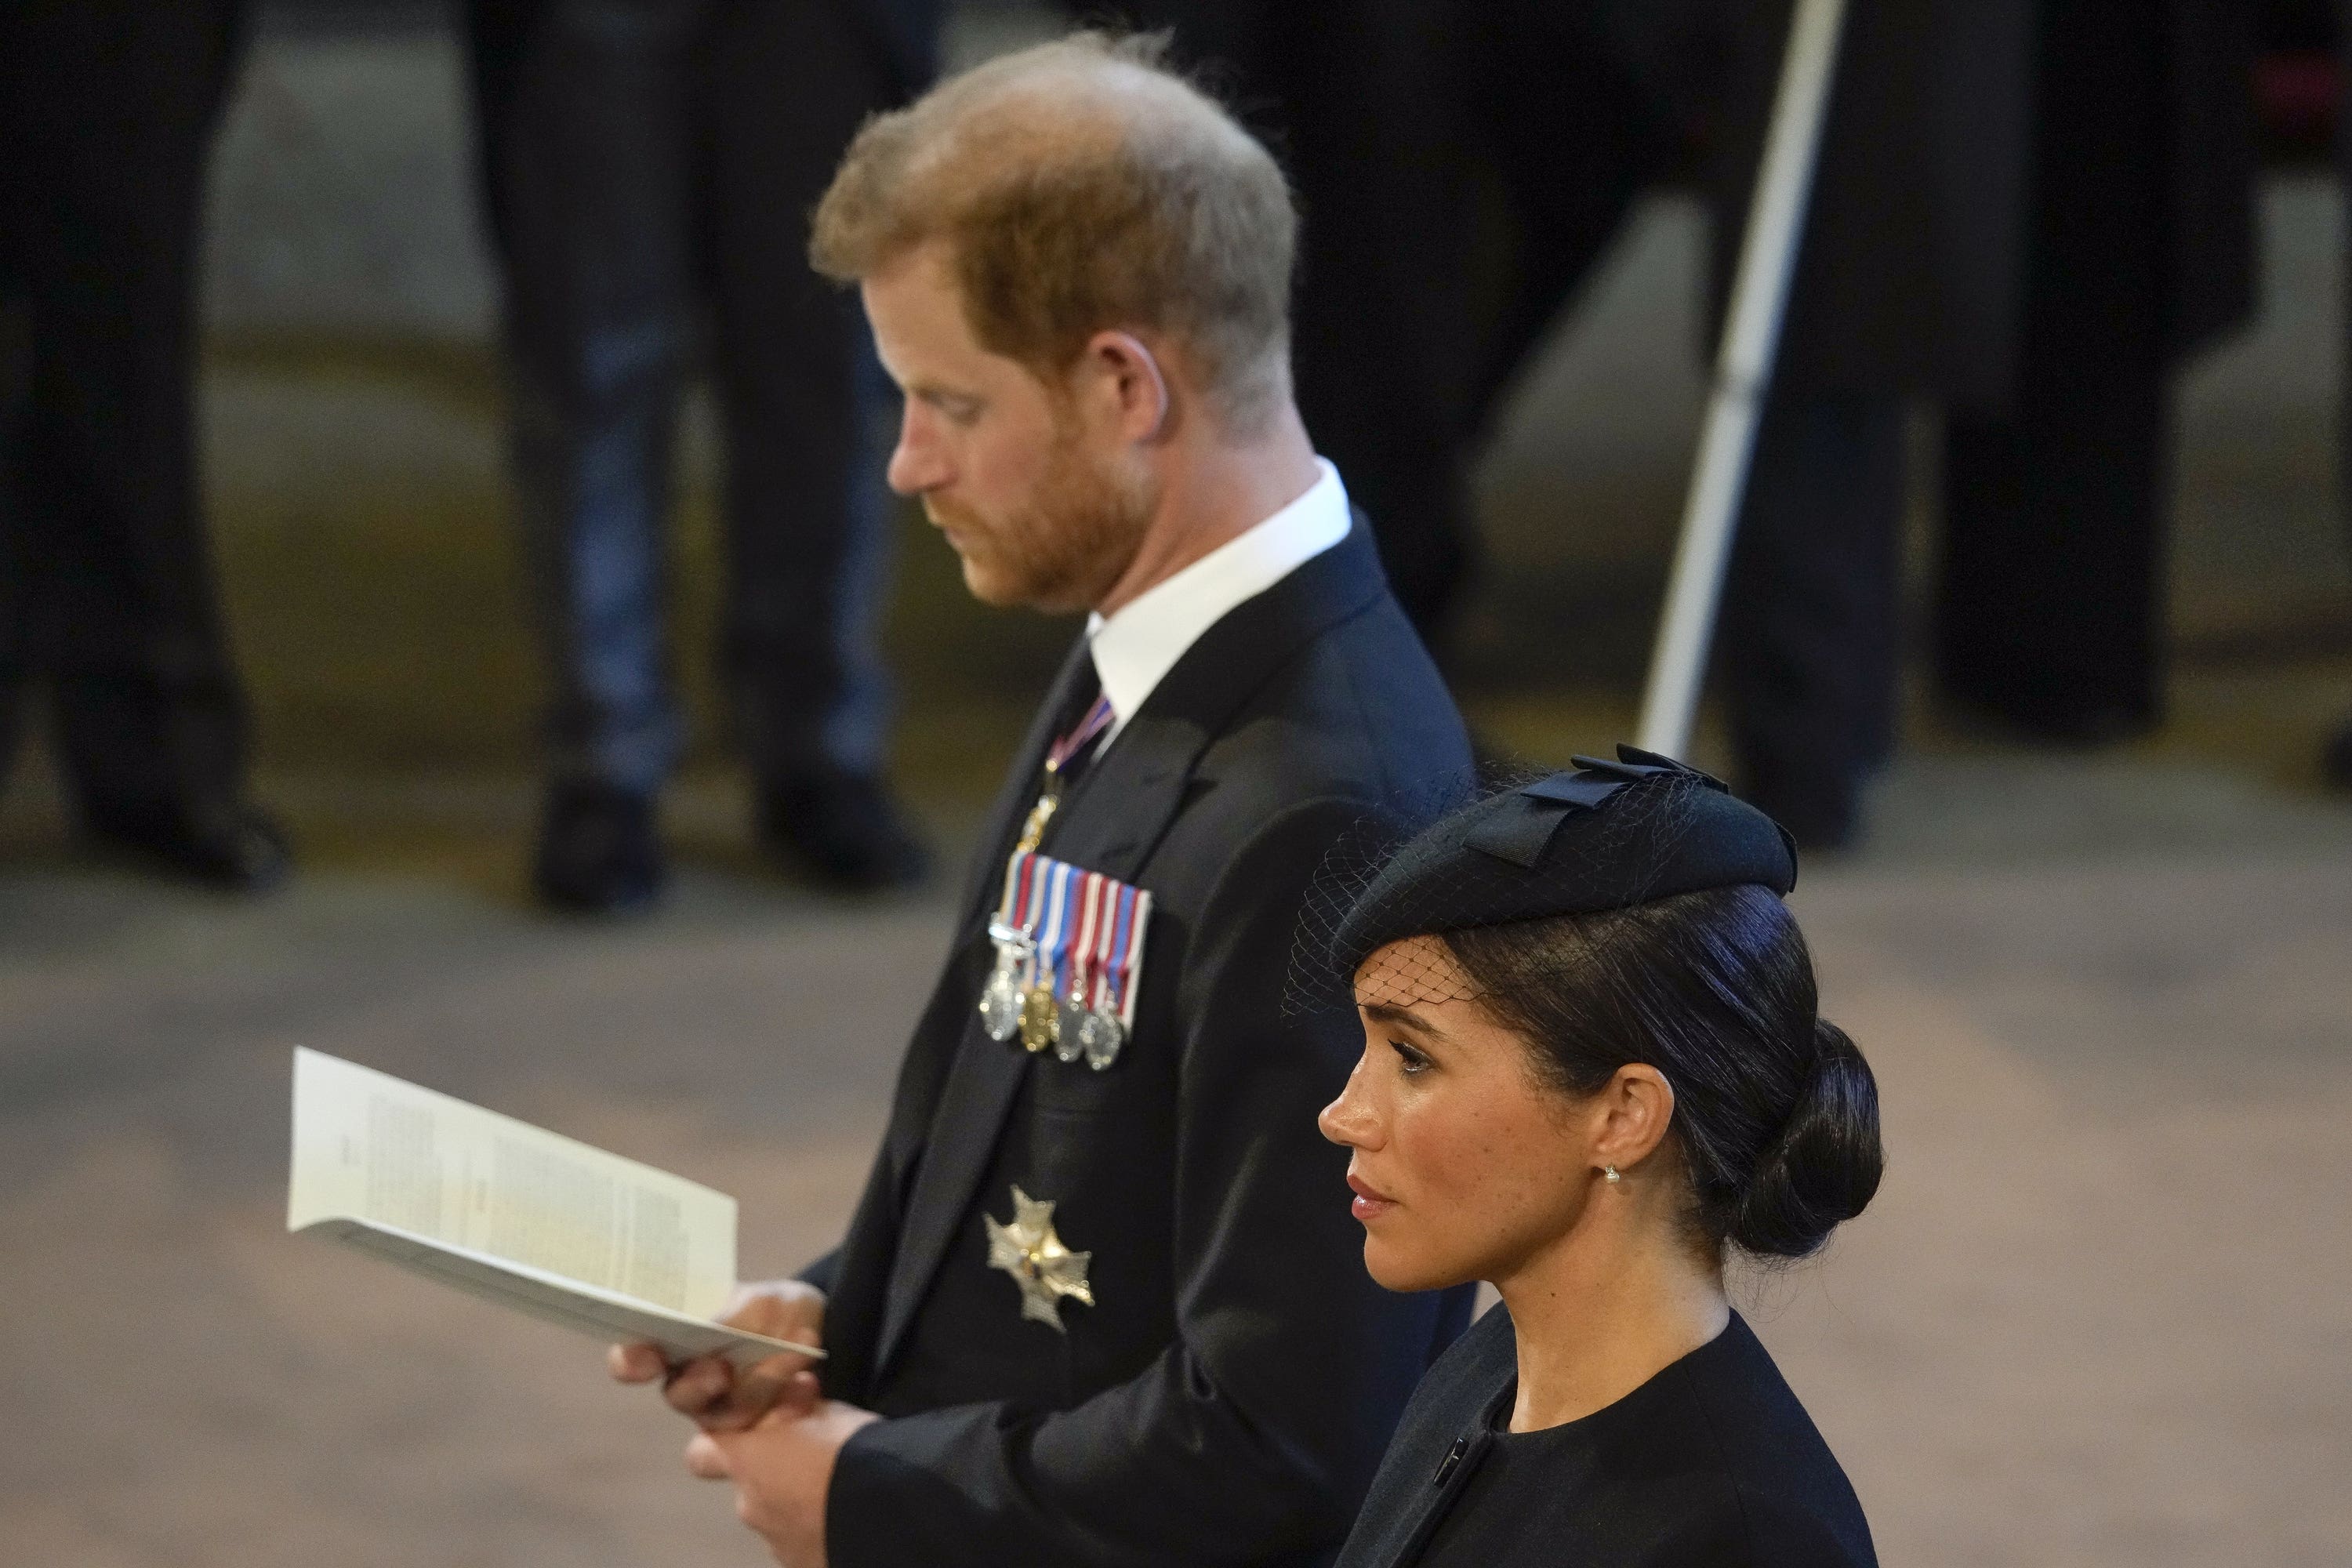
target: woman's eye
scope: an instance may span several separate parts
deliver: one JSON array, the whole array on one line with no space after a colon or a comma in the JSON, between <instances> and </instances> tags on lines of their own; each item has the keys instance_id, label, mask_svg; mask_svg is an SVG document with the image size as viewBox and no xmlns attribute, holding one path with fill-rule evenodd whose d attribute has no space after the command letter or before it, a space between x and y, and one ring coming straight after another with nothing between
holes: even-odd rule
<instances>
[{"instance_id":1,"label":"woman's eye","mask_svg":"<svg viewBox=\"0 0 2352 1568\"><path fill-rule=\"evenodd\" d=\"M1391 1040L1388 1042L1400 1059L1400 1070L1408 1077L1416 1076L1427 1070L1433 1064L1426 1055L1413 1047L1403 1042Z\"/></svg>"}]
</instances>

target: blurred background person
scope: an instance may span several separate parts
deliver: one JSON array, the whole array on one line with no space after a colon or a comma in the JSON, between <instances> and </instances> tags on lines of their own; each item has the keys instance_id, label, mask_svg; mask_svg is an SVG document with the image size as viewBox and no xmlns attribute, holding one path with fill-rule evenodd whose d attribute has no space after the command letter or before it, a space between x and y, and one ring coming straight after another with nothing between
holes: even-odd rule
<instances>
[{"instance_id":1,"label":"blurred background person","mask_svg":"<svg viewBox=\"0 0 2352 1568\"><path fill-rule=\"evenodd\" d=\"M1195 69L1278 154L1297 193L1304 222L1293 335L1297 396L1303 416L1370 519L1392 586L1415 627L1443 653L1443 632L1473 563L1465 484L1465 397L1473 330L1474 188L1464 133L1466 9L1453 0L1126 0L1116 10L1140 28L1173 28L1176 58Z\"/></svg>"},{"instance_id":2,"label":"blurred background person","mask_svg":"<svg viewBox=\"0 0 2352 1568\"><path fill-rule=\"evenodd\" d=\"M2336 0L2335 16L2313 15L2305 24L2315 43L2325 40L2324 24L2333 21L2337 75L2324 95L2335 117L2335 148L2344 191L2352 197L2352 116L2345 113L2343 100L2346 81L2352 80L2352 0ZM2325 779L2336 789L2352 790L2352 713L2348 715L2326 746L2321 762ZM2352 398L2347 398L2339 412L2339 489L2352 496ZM2347 332L2347 357L2352 363L2352 332ZM2294 24L2295 17L2282 18L2282 31ZM2304 9L2319 12L2317 0Z\"/></svg>"},{"instance_id":3,"label":"blurred background person","mask_svg":"<svg viewBox=\"0 0 2352 1568\"><path fill-rule=\"evenodd\" d=\"M1849 11L1801 254L1726 588L1717 659L1743 791L1812 846L1850 841L1863 784L1890 755L1895 735L1907 401L1925 396L1943 408L1943 532L1936 571L1934 687L1950 706L2041 742L2091 743L2143 732L2159 718L2168 376L2184 359L2244 319L2252 305L2252 29L2231 0L2170 0L2156 13L2121 0L1885 0ZM1526 257L1475 384L1487 400L1583 276L1635 196L1703 143L1698 173L1716 213L1715 320L1719 327L1782 63L1790 7L1781 0L1654 5L1601 0L1586 6L1507 6L1486 14L1473 75Z\"/></svg>"},{"instance_id":4,"label":"blurred background person","mask_svg":"<svg viewBox=\"0 0 2352 1568\"><path fill-rule=\"evenodd\" d=\"M244 7L231 0L21 0L0 10L0 780L23 735L36 688L47 689L64 789L85 837L174 874L233 890L266 889L284 877L289 854L278 826L247 798L247 707L225 638L195 477L192 424L194 287L206 159L243 38Z\"/></svg>"},{"instance_id":5,"label":"blurred background person","mask_svg":"<svg viewBox=\"0 0 2352 1568\"><path fill-rule=\"evenodd\" d=\"M1936 686L1946 701L2043 742L2094 744L2149 731L2162 716L2173 372L2252 313L2254 138L2252 9L2238 0L2171 0L2151 26L2147 6L2118 0L2049 0L2034 17L2021 281L2004 400L1972 395L1953 406L1946 433L1943 533L1934 644Z\"/></svg>"},{"instance_id":6,"label":"blurred background person","mask_svg":"<svg viewBox=\"0 0 2352 1568\"><path fill-rule=\"evenodd\" d=\"M763 847L821 881L848 889L889 888L919 879L927 858L882 779L889 697L873 635L884 578L887 505L871 428L880 387L855 308L806 267L807 215L859 121L904 98L930 75L938 0L469 0L483 173L504 287L516 482L552 684L550 770L532 882L547 903L593 912L638 909L657 897L666 879L656 801L681 751L683 727L666 668L664 532L679 397L702 343L725 434L727 576L722 658L739 741L754 776L756 827Z\"/></svg>"}]
</instances>

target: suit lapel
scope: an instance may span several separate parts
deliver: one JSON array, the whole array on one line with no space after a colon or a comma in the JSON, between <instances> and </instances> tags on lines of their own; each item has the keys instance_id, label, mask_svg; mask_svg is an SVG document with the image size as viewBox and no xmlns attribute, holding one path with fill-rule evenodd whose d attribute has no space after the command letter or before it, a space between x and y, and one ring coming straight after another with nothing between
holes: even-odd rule
<instances>
[{"instance_id":1,"label":"suit lapel","mask_svg":"<svg viewBox=\"0 0 2352 1568\"><path fill-rule=\"evenodd\" d=\"M1001 889L999 883L1011 846L1039 791L1046 752L1055 739L1055 720L1074 705L1082 688L1094 689L1097 679L1087 639L1082 635L1075 643L1034 718L1005 780L988 814L983 852L972 861L959 905L959 933L972 936L993 909Z\"/></svg>"},{"instance_id":2,"label":"suit lapel","mask_svg":"<svg viewBox=\"0 0 2352 1568\"><path fill-rule=\"evenodd\" d=\"M1384 585L1366 526L1360 516L1348 540L1224 616L1192 646L1101 756L1081 775L1044 843L1052 857L1131 883L1178 813L1200 756L1245 701L1312 638L1375 600ZM876 1376L885 1373L968 1212L1034 1058L1016 1045L991 1039L968 1008L952 1065L932 1117L892 1265L875 1361ZM960 944L982 940L1014 835L1036 787L1052 721L1075 695L1075 681L1093 679L1091 658L1082 639L1035 724L991 822L999 834L967 889Z\"/></svg>"},{"instance_id":3,"label":"suit lapel","mask_svg":"<svg viewBox=\"0 0 2352 1568\"><path fill-rule=\"evenodd\" d=\"M991 1039L968 1008L958 1050L923 1150L891 1274L877 1360L877 1370L887 1368L971 1204L1027 1073L1036 1059L1016 1043ZM1123 733L1052 826L1043 847L1052 856L1128 881L1175 813L1195 746L1180 731L1152 735Z\"/></svg>"}]
</instances>

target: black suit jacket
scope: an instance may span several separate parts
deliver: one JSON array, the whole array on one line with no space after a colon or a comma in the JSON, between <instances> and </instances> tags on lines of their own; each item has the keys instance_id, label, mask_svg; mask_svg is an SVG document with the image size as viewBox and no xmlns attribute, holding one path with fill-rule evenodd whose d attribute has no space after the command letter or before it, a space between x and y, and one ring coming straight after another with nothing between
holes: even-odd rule
<instances>
[{"instance_id":1,"label":"black suit jacket","mask_svg":"<svg viewBox=\"0 0 2352 1568\"><path fill-rule=\"evenodd\" d=\"M827 1392L892 1417L858 1432L841 1455L827 1508L834 1565L1303 1563L1326 1561L1341 1539L1416 1379L1466 1322L1467 1295L1391 1296L1367 1278L1343 1181L1347 1152L1321 1140L1314 1117L1338 1091L1361 1045L1355 1018L1339 1009L1286 1016L1283 997L1302 897L1327 853L1348 827L1469 764L1464 728L1434 668L1390 594L1360 519L1349 539L1231 612L1198 640L1073 787L1044 845L1045 853L1149 889L1153 900L1133 1034L1115 1065L1102 1072L989 1038L974 1007L992 955L983 930L1055 721L1095 679L1084 644L1075 649L998 799L966 893L950 956L904 1061L888 1130L845 1244L806 1275L827 1289ZM1013 1184L1053 1203L1063 1242L1090 1254L1094 1306L1063 1302L1064 1332L1022 1318L1014 1281L987 1268L983 1213L1010 1220Z\"/></svg>"}]
</instances>

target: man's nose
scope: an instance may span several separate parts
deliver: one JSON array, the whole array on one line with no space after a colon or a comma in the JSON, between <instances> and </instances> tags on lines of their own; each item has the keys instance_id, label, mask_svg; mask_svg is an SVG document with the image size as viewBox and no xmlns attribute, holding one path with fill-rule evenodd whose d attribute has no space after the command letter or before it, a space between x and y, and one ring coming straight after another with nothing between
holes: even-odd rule
<instances>
[{"instance_id":1,"label":"man's nose","mask_svg":"<svg viewBox=\"0 0 2352 1568\"><path fill-rule=\"evenodd\" d=\"M886 472L887 482L893 492L903 497L919 494L922 487L918 477L919 471L919 459L903 435L891 454Z\"/></svg>"},{"instance_id":2,"label":"man's nose","mask_svg":"<svg viewBox=\"0 0 2352 1568\"><path fill-rule=\"evenodd\" d=\"M898 436L887 468L887 481L894 492L902 496L914 496L940 487L947 478L947 466L935 443L919 428L914 409L909 408L900 426Z\"/></svg>"}]
</instances>

